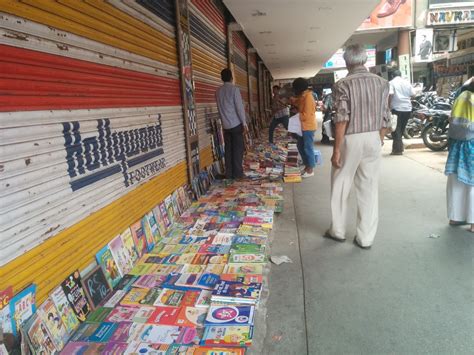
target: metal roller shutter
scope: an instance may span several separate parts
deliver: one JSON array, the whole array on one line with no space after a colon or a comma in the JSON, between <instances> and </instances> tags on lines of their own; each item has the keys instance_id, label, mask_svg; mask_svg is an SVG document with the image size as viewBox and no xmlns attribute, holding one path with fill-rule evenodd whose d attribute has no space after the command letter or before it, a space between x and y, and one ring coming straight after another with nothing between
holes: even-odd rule
<instances>
[{"instance_id":1,"label":"metal roller shutter","mask_svg":"<svg viewBox=\"0 0 474 355\"><path fill-rule=\"evenodd\" d=\"M169 1L122 1L106 2L98 0L19 1L7 0L0 3L0 32L2 39L0 64L0 138L2 174L0 178L0 198L5 202L0 207L0 245L0 289L13 284L16 291L32 281L38 284L39 302L69 272L92 261L96 251L180 185L187 182L183 120L173 23L174 18L169 11L158 16L149 9L151 5L167 5Z\"/></svg>"},{"instance_id":2,"label":"metal roller shutter","mask_svg":"<svg viewBox=\"0 0 474 355\"><path fill-rule=\"evenodd\" d=\"M236 31L232 33L232 61L234 69L235 82L240 89L245 106L246 112L250 114L249 87L247 61L247 55L248 57L247 48L247 43L244 33Z\"/></svg>"},{"instance_id":3,"label":"metal roller shutter","mask_svg":"<svg viewBox=\"0 0 474 355\"><path fill-rule=\"evenodd\" d=\"M226 36L227 28L224 15L224 9L222 5L216 1L206 1L192 0L190 4L190 17L191 39L193 62L193 69L195 85L195 93L199 133L199 143L200 149L208 151L207 158L202 161L202 166L207 166L212 163L211 140L211 120L218 118L218 112L215 97L215 93L218 87L222 84L220 76L221 70L227 67Z\"/></svg>"},{"instance_id":4,"label":"metal roller shutter","mask_svg":"<svg viewBox=\"0 0 474 355\"><path fill-rule=\"evenodd\" d=\"M251 110L254 116L260 117L259 105L258 100L259 96L258 95L258 83L257 60L257 55L254 49L253 51L249 51L248 59L249 58L248 64L249 84L250 94L249 92Z\"/></svg>"}]
</instances>

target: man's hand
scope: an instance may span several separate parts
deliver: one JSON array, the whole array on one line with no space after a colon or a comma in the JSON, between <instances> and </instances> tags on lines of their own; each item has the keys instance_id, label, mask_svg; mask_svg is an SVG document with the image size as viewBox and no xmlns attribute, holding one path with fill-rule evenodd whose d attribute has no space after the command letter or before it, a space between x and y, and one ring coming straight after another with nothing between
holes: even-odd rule
<instances>
[{"instance_id":1,"label":"man's hand","mask_svg":"<svg viewBox=\"0 0 474 355\"><path fill-rule=\"evenodd\" d=\"M331 160L332 164L334 168L338 169L342 167L341 156L340 151L338 150L334 150L333 153Z\"/></svg>"},{"instance_id":2,"label":"man's hand","mask_svg":"<svg viewBox=\"0 0 474 355\"><path fill-rule=\"evenodd\" d=\"M246 134L249 130L247 124L243 124L243 130Z\"/></svg>"}]
</instances>

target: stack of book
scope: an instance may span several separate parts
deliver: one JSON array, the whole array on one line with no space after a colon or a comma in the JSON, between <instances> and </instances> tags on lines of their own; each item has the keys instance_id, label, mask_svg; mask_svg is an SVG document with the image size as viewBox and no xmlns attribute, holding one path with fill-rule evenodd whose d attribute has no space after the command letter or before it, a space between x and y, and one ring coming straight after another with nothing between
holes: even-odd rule
<instances>
[{"instance_id":1,"label":"stack of book","mask_svg":"<svg viewBox=\"0 0 474 355\"><path fill-rule=\"evenodd\" d=\"M288 146L287 158L285 163L284 178L284 182L301 182L302 180L301 176L301 172L298 165L298 151L297 147L295 143L289 143Z\"/></svg>"}]
</instances>

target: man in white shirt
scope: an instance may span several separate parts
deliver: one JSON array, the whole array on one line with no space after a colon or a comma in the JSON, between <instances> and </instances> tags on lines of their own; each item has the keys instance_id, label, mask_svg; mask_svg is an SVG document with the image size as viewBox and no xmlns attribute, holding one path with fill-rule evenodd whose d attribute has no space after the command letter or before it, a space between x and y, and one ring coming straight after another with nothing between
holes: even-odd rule
<instances>
[{"instance_id":1,"label":"man in white shirt","mask_svg":"<svg viewBox=\"0 0 474 355\"><path fill-rule=\"evenodd\" d=\"M404 147L402 139L406 126L411 114L412 109L411 98L415 93L410 83L401 77L401 73L398 69L393 72L394 77L390 82L390 105L393 114L397 115L397 123L396 130L392 134L393 142L391 155L403 155Z\"/></svg>"}]
</instances>

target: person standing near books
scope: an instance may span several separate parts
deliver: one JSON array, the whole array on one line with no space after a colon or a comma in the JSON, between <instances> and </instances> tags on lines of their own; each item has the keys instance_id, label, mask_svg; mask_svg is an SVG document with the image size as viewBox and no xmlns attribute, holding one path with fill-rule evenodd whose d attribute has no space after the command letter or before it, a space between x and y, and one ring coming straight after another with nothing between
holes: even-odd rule
<instances>
[{"instance_id":1,"label":"person standing near books","mask_svg":"<svg viewBox=\"0 0 474 355\"><path fill-rule=\"evenodd\" d=\"M228 179L244 179L243 165L244 143L244 133L248 132L248 128L246 122L246 116L241 94L239 89L232 83L233 77L232 73L230 69L223 69L221 72L221 78L224 84L216 90L216 98L219 115L220 115L224 131L225 159L225 177Z\"/></svg>"},{"instance_id":2,"label":"person standing near books","mask_svg":"<svg viewBox=\"0 0 474 355\"><path fill-rule=\"evenodd\" d=\"M314 134L316 130L316 104L311 89L309 89L309 84L307 80L303 78L298 78L293 81L292 85L296 96L293 100L293 104L298 108L299 117L301 122L302 136L298 136L297 143L298 150L305 166L304 172L302 175L303 178L314 176L315 159L314 148Z\"/></svg>"},{"instance_id":3,"label":"person standing near books","mask_svg":"<svg viewBox=\"0 0 474 355\"><path fill-rule=\"evenodd\" d=\"M397 115L397 123L395 131L392 134L393 140L392 151L391 155L403 155L404 148L403 141L403 134L411 114L412 109L411 98L415 93L411 85L407 80L402 78L400 69L393 72L394 77L390 82L390 99L389 99L393 114Z\"/></svg>"},{"instance_id":4,"label":"person standing near books","mask_svg":"<svg viewBox=\"0 0 474 355\"><path fill-rule=\"evenodd\" d=\"M273 145L273 140L274 132L275 128L280 124L282 124L288 130L289 115L290 111L288 105L280 95L280 85L276 85L272 87L273 92L272 109L273 118L269 128L269 143Z\"/></svg>"},{"instance_id":5,"label":"person standing near books","mask_svg":"<svg viewBox=\"0 0 474 355\"><path fill-rule=\"evenodd\" d=\"M354 244L363 249L369 249L373 243L377 231L378 219L378 182L381 158L381 149L386 129L390 127L391 115L388 103L389 95L389 85L388 81L374 74L369 73L364 65L368 59L365 48L360 45L349 45L344 52L344 58L349 73L346 78L340 80L333 86L334 106L336 113L334 118L335 126L335 140L332 157L331 192L331 204L332 221L331 226L324 236L343 243L346 238L346 217L349 195L353 182L356 188L357 208L357 226Z\"/></svg>"}]
</instances>

